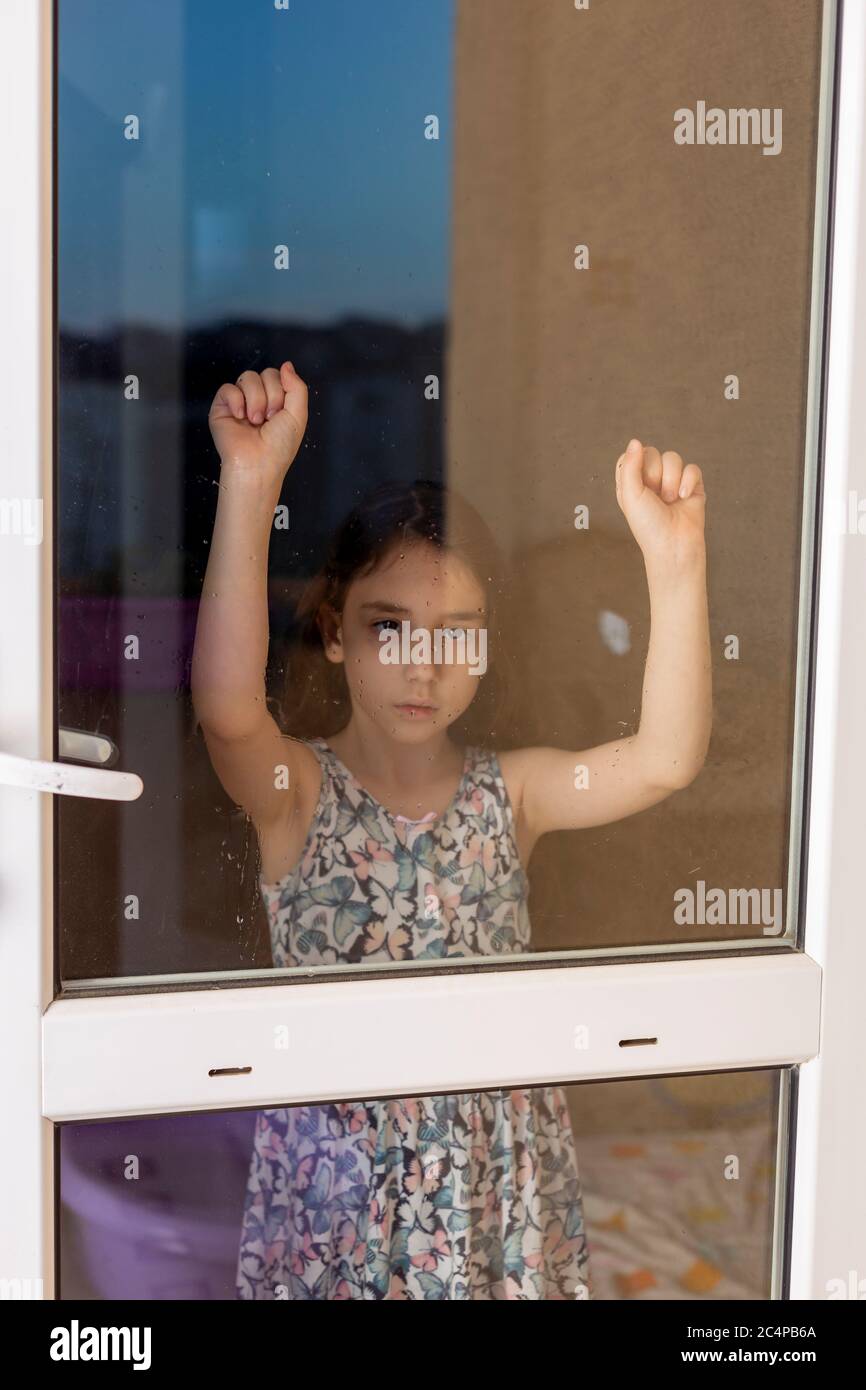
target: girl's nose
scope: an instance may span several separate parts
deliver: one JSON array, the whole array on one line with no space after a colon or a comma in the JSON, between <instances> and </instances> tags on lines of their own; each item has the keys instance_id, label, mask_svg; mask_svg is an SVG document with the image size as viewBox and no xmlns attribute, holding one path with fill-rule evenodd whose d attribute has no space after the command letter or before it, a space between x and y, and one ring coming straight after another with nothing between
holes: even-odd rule
<instances>
[{"instance_id":1,"label":"girl's nose","mask_svg":"<svg viewBox=\"0 0 866 1390\"><path fill-rule=\"evenodd\" d=\"M405 668L411 680L426 683L435 678L438 669L436 665L431 651L431 661L425 661L411 660Z\"/></svg>"},{"instance_id":2,"label":"girl's nose","mask_svg":"<svg viewBox=\"0 0 866 1390\"><path fill-rule=\"evenodd\" d=\"M417 665L413 664L408 667L407 670L410 682L414 685L421 685L426 686L432 683L436 676L437 672L436 667L431 664L421 664Z\"/></svg>"}]
</instances>

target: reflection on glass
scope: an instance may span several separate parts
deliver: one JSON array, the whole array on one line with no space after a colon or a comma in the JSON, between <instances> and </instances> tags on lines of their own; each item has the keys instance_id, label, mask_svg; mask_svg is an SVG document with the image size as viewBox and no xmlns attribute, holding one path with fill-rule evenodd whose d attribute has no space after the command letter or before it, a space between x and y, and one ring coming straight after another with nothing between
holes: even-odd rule
<instances>
[{"instance_id":1,"label":"reflection on glass","mask_svg":"<svg viewBox=\"0 0 866 1390\"><path fill-rule=\"evenodd\" d=\"M765 1300L775 1295L772 1281L777 1138L787 1131L782 1072L750 1072L285 1108L256 1112L219 1112L61 1127L61 1298L65 1299L466 1299Z\"/></svg>"},{"instance_id":2,"label":"reflection on glass","mask_svg":"<svg viewBox=\"0 0 866 1390\"><path fill-rule=\"evenodd\" d=\"M194 4L59 0L59 193L58 715L67 747L116 746L117 765L144 777L143 798L127 806L67 798L58 803L60 961L64 981L317 964L325 968L664 943L778 942L785 927L799 584L813 210L817 149L821 3L809 0L784 15L739 1L698 13L666 0L639 56L649 78L626 86L610 111L609 76L634 62L634 32L645 32L639 0L589 13L549 4L542 19L492 0L446 0L424 7L382 0L377 26L350 0L239 12L239 0ZM745 86L774 118L771 158L756 143L679 142L675 114L701 75L696 100L738 106ZM279 408L262 426L213 411L222 388ZM630 437L660 451L627 461L618 497L613 471ZM707 484L710 567L703 574L701 485ZM690 496L666 495L682 469Z\"/></svg>"},{"instance_id":3,"label":"reflection on glass","mask_svg":"<svg viewBox=\"0 0 866 1390\"><path fill-rule=\"evenodd\" d=\"M704 533L705 497L699 468L633 440L617 463L617 496L647 563L653 615L639 732L581 752L534 746L499 755L489 736L502 726L498 698L510 683L508 658L496 630L504 582L495 543L477 510L439 483L385 484L361 501L338 530L323 567L300 599L305 661L292 661L292 684L316 734L299 740L292 717L279 725L267 710L263 671L268 643L266 572L268 541L284 478L304 439L308 391L289 361L219 387L209 417L222 462L217 516L198 620L192 677L194 702L217 773L227 792L250 814L258 832L275 965L298 966L515 953L530 947L526 865L542 834L609 823L654 805L694 778L706 755L711 709ZM479 726L484 745L454 740L461 723Z\"/></svg>"}]
</instances>

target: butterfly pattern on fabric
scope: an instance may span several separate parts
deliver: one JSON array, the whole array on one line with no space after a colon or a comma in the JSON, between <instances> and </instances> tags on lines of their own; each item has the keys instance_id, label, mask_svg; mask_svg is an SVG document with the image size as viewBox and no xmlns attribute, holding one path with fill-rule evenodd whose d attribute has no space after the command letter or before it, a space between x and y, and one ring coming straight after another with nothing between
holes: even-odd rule
<instances>
[{"instance_id":1,"label":"butterfly pattern on fabric","mask_svg":"<svg viewBox=\"0 0 866 1390\"><path fill-rule=\"evenodd\" d=\"M259 1112L247 1185L236 1281L237 1297L245 1299L568 1299L591 1297L581 1192L567 1102L560 1086L442 1096L287 1107ZM276 967L518 954L529 949L528 879L518 859L512 810L495 751L468 747L459 788L443 815L414 822L393 815L364 789L323 738L311 740L323 771L319 800L297 868L276 885L261 881Z\"/></svg>"}]
</instances>

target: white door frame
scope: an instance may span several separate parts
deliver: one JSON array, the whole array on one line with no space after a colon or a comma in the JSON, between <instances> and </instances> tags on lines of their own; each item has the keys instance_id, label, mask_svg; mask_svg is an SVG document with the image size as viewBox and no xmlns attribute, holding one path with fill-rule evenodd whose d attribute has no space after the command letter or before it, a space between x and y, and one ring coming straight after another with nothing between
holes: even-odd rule
<instances>
[{"instance_id":1,"label":"white door frame","mask_svg":"<svg viewBox=\"0 0 866 1390\"><path fill-rule=\"evenodd\" d=\"M816 645L814 655L814 702L804 947L824 972L820 1055L799 1073L790 1284L791 1299L821 1298L851 1285L851 1271L866 1282L866 1099L864 1095L861 1026L866 985L866 932L863 925L863 818L866 753L866 534L848 533L852 492L866 504L866 4L844 0L840 25L836 167L834 181L826 403Z\"/></svg>"},{"instance_id":2,"label":"white door frame","mask_svg":"<svg viewBox=\"0 0 866 1390\"><path fill-rule=\"evenodd\" d=\"M804 955L770 943L688 961L660 951L614 964L532 964L410 976L203 988L166 985L55 999L53 948L53 859L51 797L31 788L0 786L0 1019L7 1062L4 1110L14 1142L0 1146L0 1279L41 1280L45 1298L54 1294L54 1122L111 1115L281 1104L321 1098L468 1090L500 1085L802 1064L792 1236L792 1297L825 1297L827 1280L866 1267L866 1209L854 1205L866 1152L854 1004L866 978L866 943L858 929L857 795L866 769L866 736L856 698L866 686L866 544L842 534L838 519L850 489L866 497L866 411L853 386L866 361L866 122L863 94L866 47L865 7L846 5L843 20L839 142L832 269L832 315L815 697L815 757L811 783ZM50 513L52 452L51 1L7 0L0 12L0 92L8 97L0 132L4 173L0 227L0 388L6 432L0 463L0 498L43 499L43 545L0 535L0 752L51 761L52 751L53 538ZM412 1037L410 1058L393 1040ZM825 990L821 1036L820 968Z\"/></svg>"},{"instance_id":3,"label":"white door frame","mask_svg":"<svg viewBox=\"0 0 866 1390\"><path fill-rule=\"evenodd\" d=\"M0 184L0 404L6 421L0 460L0 497L27 503L42 498L43 544L30 546L23 537L0 536L0 751L30 758L52 758L52 650L53 581L52 570L52 294L53 238L51 208L52 122L51 6L48 0L11 0L0 8L0 156L6 169ZM53 812L51 795L0 785L0 1045L7 1061L3 1099L11 1142L0 1146L0 1278L54 1297L54 1133L41 1108L41 1014L53 998Z\"/></svg>"}]
</instances>

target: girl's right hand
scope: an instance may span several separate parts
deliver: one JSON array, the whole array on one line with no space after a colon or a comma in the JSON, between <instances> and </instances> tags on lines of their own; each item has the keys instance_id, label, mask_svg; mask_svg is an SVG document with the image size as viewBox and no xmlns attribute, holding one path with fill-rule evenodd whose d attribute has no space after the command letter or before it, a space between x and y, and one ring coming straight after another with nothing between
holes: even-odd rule
<instances>
[{"instance_id":1,"label":"girl's right hand","mask_svg":"<svg viewBox=\"0 0 866 1390\"><path fill-rule=\"evenodd\" d=\"M308 389L289 360L278 369L268 367L260 373L250 370L245 371L237 378L237 384L223 384L217 392L208 415L209 427L224 468L240 471L257 472L274 485L280 484L295 458L302 442L308 419Z\"/></svg>"}]
</instances>

